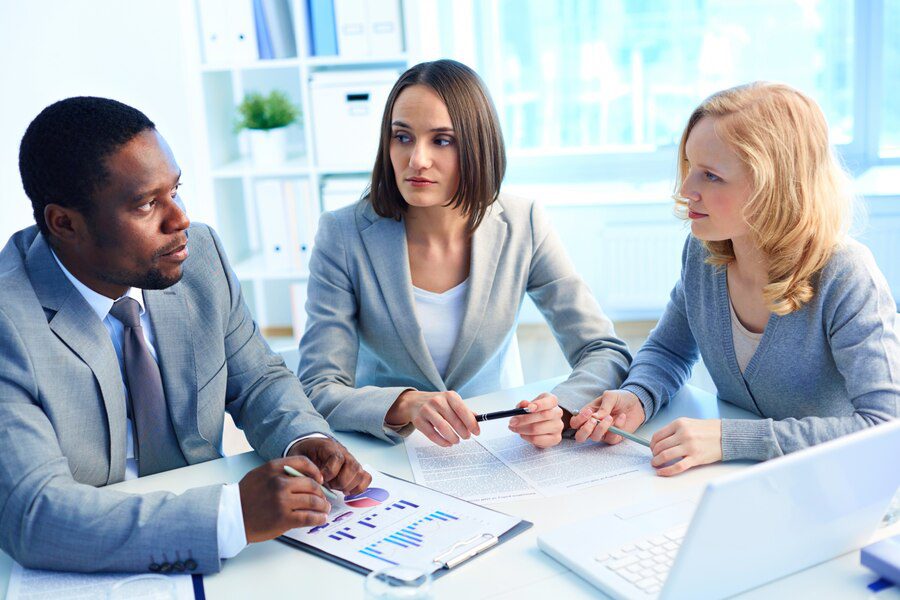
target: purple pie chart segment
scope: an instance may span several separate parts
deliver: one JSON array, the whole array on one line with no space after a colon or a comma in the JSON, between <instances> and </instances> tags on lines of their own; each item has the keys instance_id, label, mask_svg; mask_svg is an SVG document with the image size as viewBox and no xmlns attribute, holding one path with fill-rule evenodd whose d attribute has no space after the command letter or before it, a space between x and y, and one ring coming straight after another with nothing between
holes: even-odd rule
<instances>
[{"instance_id":1,"label":"purple pie chart segment","mask_svg":"<svg viewBox=\"0 0 900 600\"><path fill-rule=\"evenodd\" d=\"M387 491L381 488L372 487L357 495L349 496L344 496L344 503L349 506L356 508L367 508L377 506L387 499L389 495Z\"/></svg>"}]
</instances>

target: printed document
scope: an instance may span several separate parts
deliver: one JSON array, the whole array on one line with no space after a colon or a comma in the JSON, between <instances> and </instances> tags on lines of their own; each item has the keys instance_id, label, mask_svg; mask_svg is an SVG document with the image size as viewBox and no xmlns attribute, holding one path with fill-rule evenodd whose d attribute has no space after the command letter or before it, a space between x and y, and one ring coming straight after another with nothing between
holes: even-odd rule
<instances>
[{"instance_id":1,"label":"printed document","mask_svg":"<svg viewBox=\"0 0 900 600\"><path fill-rule=\"evenodd\" d=\"M653 474L653 469L650 463L652 455L648 448L627 440L613 446L594 442L580 443L572 439L563 439L560 444L540 450L508 430L504 435L485 435L479 441L483 446L535 489L545 496L554 496L612 481L641 474Z\"/></svg>"},{"instance_id":2,"label":"printed document","mask_svg":"<svg viewBox=\"0 0 900 600\"><path fill-rule=\"evenodd\" d=\"M652 455L648 449L627 440L613 446L600 443L581 443L565 438L558 446L539 450L508 429L507 419L481 423L481 434L448 448L437 446L417 430L404 441L415 482L470 501L483 504L545 496L553 496L640 474L649 474L653 472L650 462Z\"/></svg>"},{"instance_id":3,"label":"printed document","mask_svg":"<svg viewBox=\"0 0 900 600\"><path fill-rule=\"evenodd\" d=\"M7 591L7 600L58 600L62 598L69 600L106 600L111 589L116 583L137 576L133 574L89 574L49 571L25 568L14 562ZM175 585L176 597L180 600L191 600L195 598L191 575L172 575L166 577Z\"/></svg>"},{"instance_id":4,"label":"printed document","mask_svg":"<svg viewBox=\"0 0 900 600\"><path fill-rule=\"evenodd\" d=\"M541 496L518 475L473 438L445 449L436 445L417 430L404 441L415 481L420 484L453 496L481 504L486 504ZM488 423L482 423L481 427L483 434Z\"/></svg>"}]
</instances>

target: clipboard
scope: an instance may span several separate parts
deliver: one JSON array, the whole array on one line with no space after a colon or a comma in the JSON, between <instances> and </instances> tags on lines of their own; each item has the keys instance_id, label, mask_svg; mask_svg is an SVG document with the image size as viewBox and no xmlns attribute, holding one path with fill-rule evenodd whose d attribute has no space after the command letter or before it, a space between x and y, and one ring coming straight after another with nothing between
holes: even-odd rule
<instances>
[{"instance_id":1,"label":"clipboard","mask_svg":"<svg viewBox=\"0 0 900 600\"><path fill-rule=\"evenodd\" d=\"M524 520L520 520L517 524L500 535L483 534L459 541L438 556L434 557L432 562L439 565L431 574L433 578L439 578L473 558L494 548L517 536L532 527L534 523ZM287 545L322 558L364 575L370 573L370 569L306 543L286 536L278 536L277 540ZM435 492L435 490L390 474L378 472L384 476ZM461 502L472 503L448 494L443 494ZM496 512L492 509L476 505L481 509Z\"/></svg>"}]
</instances>

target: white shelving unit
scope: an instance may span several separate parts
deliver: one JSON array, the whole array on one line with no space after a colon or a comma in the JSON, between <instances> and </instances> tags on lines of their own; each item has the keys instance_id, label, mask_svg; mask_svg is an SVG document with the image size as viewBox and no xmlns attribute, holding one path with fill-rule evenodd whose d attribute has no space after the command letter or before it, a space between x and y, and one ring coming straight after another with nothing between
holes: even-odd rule
<instances>
[{"instance_id":1,"label":"white shelving unit","mask_svg":"<svg viewBox=\"0 0 900 600\"><path fill-rule=\"evenodd\" d=\"M355 72L389 68L401 72L408 67L407 53L383 57L311 56L307 0L288 0L297 50L297 57L253 61L208 64L204 62L202 38L203 32L199 0L192 0L185 9L186 29L197 42L194 49L196 78L201 99L193 108L202 115L203 126L195 129L200 138L198 145L206 154L200 162L207 166L208 178L201 187L208 190L213 205L205 213L220 235L231 263L242 285L245 298L263 333L275 348L294 343L291 328L291 284L306 283L308 273L304 270L274 270L267 266L261 243L267 233L261 230L258 200L254 197L256 182L266 179L303 181L306 192L298 198L298 202L309 202L322 211L322 185L330 177L367 177L372 165L358 169L326 169L316 164L314 147L313 118L310 81L315 72ZM285 92L302 111L300 121L288 127L288 159L280 165L256 165L251 159L245 134L236 132L237 106L248 92L268 93L276 89ZM352 144L353 140L335 139L336 144ZM406 7L399 0L403 14Z\"/></svg>"}]
</instances>

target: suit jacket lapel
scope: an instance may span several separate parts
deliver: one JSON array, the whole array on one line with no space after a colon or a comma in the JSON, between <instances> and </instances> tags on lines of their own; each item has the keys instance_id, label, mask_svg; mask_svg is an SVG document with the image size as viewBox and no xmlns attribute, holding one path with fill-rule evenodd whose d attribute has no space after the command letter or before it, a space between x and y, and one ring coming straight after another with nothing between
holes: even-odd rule
<instances>
[{"instance_id":1,"label":"suit jacket lapel","mask_svg":"<svg viewBox=\"0 0 900 600\"><path fill-rule=\"evenodd\" d=\"M197 362L192 334L191 312L183 292L183 283L178 283L164 290L143 290L144 299L154 329L156 350L168 409L183 453L190 463L218 458L221 452L199 434L197 397L199 384L196 366Z\"/></svg>"},{"instance_id":2,"label":"suit jacket lapel","mask_svg":"<svg viewBox=\"0 0 900 600\"><path fill-rule=\"evenodd\" d=\"M422 330L415 316L414 303L404 223L390 219L377 216L371 206L366 204L360 220L361 236L371 263L375 272L390 316L396 330L407 351L422 373L440 392L447 389L434 364L426 344Z\"/></svg>"},{"instance_id":3,"label":"suit jacket lapel","mask_svg":"<svg viewBox=\"0 0 900 600\"><path fill-rule=\"evenodd\" d=\"M42 235L38 235L26 255L26 264L33 287L44 308L54 313L49 322L50 329L88 365L98 382L108 422L110 441L109 455L110 461L107 483L123 481L125 472L126 446L126 410L123 379L118 360L107 330L101 321L82 296L71 284L59 267ZM73 397L71 402L80 402L86 399Z\"/></svg>"},{"instance_id":4,"label":"suit jacket lapel","mask_svg":"<svg viewBox=\"0 0 900 600\"><path fill-rule=\"evenodd\" d=\"M488 306L498 265L508 232L506 222L498 216L502 213L502 208L496 201L472 237L472 243L468 293L463 320L456 343L449 359L446 380L451 389L459 388L473 377L482 366L479 360L467 360L469 352L476 338L480 335L482 323Z\"/></svg>"}]
</instances>

